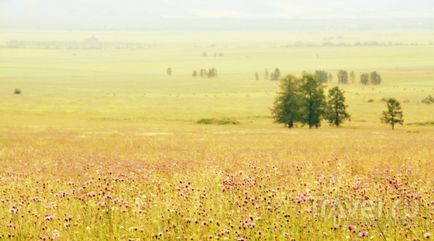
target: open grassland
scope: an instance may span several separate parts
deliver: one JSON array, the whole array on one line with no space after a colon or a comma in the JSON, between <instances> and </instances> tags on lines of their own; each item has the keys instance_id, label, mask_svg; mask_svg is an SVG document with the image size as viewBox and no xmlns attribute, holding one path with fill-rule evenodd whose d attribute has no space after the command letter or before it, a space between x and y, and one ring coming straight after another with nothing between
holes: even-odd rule
<instances>
[{"instance_id":1,"label":"open grassland","mask_svg":"<svg viewBox=\"0 0 434 241\"><path fill-rule=\"evenodd\" d=\"M254 79L254 72L263 73L266 67L271 71L278 66L283 74L301 75L302 71L326 70L334 74L334 82L339 69L354 71L358 80L361 73L377 70L381 73L384 80L381 86L362 86L358 84L344 86L354 121L347 126L380 126L379 117L384 106L382 98L395 97L403 103L407 123L430 121L434 119L433 107L419 103L423 98L434 93L433 85L434 67L434 45L414 46L340 47L281 47L298 40L296 33L281 36L271 33L243 34L227 33L221 35L202 33L191 34L189 43L186 34L161 34L126 35L126 40L137 39L150 44L150 48L134 50L51 50L1 49L0 80L2 84L0 110L7 115L1 121L5 124L14 124L21 120L28 124L49 124L57 120L62 125L73 118L82 121L96 120L95 124L100 125L99 120L127 120L145 125L152 123L193 123L199 119L211 117L231 117L242 120L246 123L266 122L266 128L270 126L269 111L278 88L276 82ZM410 33L368 34L359 33L360 41L372 39L384 37L383 41L427 43L434 41L434 35ZM220 76L215 79L192 78L193 69L217 67ZM329 35L305 34L306 41ZM51 38L63 40L65 34L52 34L45 34ZM12 95L14 87L22 89L24 95L16 96ZM26 38L16 33L9 33L9 39ZM356 40L354 33L343 39L351 43ZM165 76L167 67L173 68L173 77ZM91 33L82 33L77 41L87 38ZM406 39L408 35L415 34L413 42ZM213 57L213 53L223 53L224 57ZM111 39L101 39L106 41L119 40L110 34ZM39 118L46 118L53 121L38 121ZM202 57L203 52L207 52L209 57ZM374 103L368 103L368 99L373 99Z\"/></svg>"},{"instance_id":2,"label":"open grassland","mask_svg":"<svg viewBox=\"0 0 434 241\"><path fill-rule=\"evenodd\" d=\"M95 36L103 41L133 41L150 43L152 47L135 50L78 50L0 49L0 239L13 240L153 240L351 240L364 238L370 240L423 240L434 233L434 127L426 123L434 121L434 106L421 103L422 98L434 94L434 46L427 44L434 41L434 33L336 33L343 42L378 40L422 44L418 46L281 47L297 41L320 42L326 35L322 33L221 33L147 33L100 33ZM278 88L277 82L254 78L254 72L271 71L278 66L282 72L300 75L302 71L326 70L335 74L340 69L354 70L356 74L375 70L381 73L384 80L382 86L340 85L345 89L352 120L342 128L331 128L324 123L322 129L301 128L290 130L273 123L269 111ZM379 122L385 104L381 98L396 97L403 105L405 124L394 132ZM89 33L49 33L36 35L24 32L5 32L6 38L23 40L31 36L37 40L83 40ZM218 68L219 78L192 78L193 69ZM230 119L240 123L236 125L198 125L197 120L209 118ZM173 68L173 76L164 75L167 67ZM14 88L22 89L22 95L13 95ZM223 53L224 57L213 57L214 52Z\"/></svg>"}]
</instances>

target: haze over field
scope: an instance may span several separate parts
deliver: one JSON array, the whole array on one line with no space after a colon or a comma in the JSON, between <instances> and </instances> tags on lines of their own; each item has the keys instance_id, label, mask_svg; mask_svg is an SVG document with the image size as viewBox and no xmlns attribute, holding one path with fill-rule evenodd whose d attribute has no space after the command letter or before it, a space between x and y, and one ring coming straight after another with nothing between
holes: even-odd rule
<instances>
[{"instance_id":1,"label":"haze over field","mask_svg":"<svg viewBox=\"0 0 434 241\"><path fill-rule=\"evenodd\" d=\"M74 1L64 0L1 0L0 5L0 26L6 28L69 29L106 29L163 30L198 29L202 30L219 29L253 29L257 30L274 29L322 29L327 28L364 29L392 27L397 28L434 28L434 2L430 0L409 1L405 0L382 0L378 1L370 0L291 0L287 1L237 0L206 0L186 0L182 1L174 0L154 1L126 0L122 1L114 0L78 0Z\"/></svg>"},{"instance_id":2,"label":"haze over field","mask_svg":"<svg viewBox=\"0 0 434 241\"><path fill-rule=\"evenodd\" d=\"M0 240L169 241L225 240L248 241L334 241L339 240L428 241L433 239L434 229L434 0L428 0L174 0L0 0Z\"/></svg>"}]
</instances>

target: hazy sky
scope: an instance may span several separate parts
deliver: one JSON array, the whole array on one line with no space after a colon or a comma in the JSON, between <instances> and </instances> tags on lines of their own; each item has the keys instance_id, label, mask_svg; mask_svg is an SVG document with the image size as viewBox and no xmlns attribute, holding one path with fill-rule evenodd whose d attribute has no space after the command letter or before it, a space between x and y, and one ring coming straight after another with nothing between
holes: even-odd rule
<instances>
[{"instance_id":1,"label":"hazy sky","mask_svg":"<svg viewBox=\"0 0 434 241\"><path fill-rule=\"evenodd\" d=\"M0 0L0 27L59 28L103 28L154 27L180 24L184 25L219 21L223 22L274 21L293 19L332 19L341 18L364 19L378 18L382 19L401 18L434 18L434 0L295 0Z\"/></svg>"}]
</instances>

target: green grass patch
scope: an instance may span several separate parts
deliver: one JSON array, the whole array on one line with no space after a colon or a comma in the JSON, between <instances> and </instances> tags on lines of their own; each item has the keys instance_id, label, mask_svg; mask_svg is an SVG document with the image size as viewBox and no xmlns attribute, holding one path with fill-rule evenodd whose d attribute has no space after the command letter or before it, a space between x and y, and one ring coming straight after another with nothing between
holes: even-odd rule
<instances>
[{"instance_id":1,"label":"green grass patch","mask_svg":"<svg viewBox=\"0 0 434 241\"><path fill-rule=\"evenodd\" d=\"M197 124L212 125L238 125L241 123L236 120L235 120L228 118L223 118L219 119L215 118L204 118L197 121Z\"/></svg>"},{"instance_id":2,"label":"green grass patch","mask_svg":"<svg viewBox=\"0 0 434 241\"><path fill-rule=\"evenodd\" d=\"M423 126L434 126L434 121L427 121L425 122L418 122L408 123L408 125Z\"/></svg>"}]
</instances>

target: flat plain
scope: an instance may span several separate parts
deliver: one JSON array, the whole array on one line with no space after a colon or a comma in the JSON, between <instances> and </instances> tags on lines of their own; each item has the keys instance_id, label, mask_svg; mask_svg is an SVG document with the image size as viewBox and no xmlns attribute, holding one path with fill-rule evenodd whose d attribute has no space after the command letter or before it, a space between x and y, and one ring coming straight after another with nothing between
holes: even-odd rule
<instances>
[{"instance_id":1,"label":"flat plain","mask_svg":"<svg viewBox=\"0 0 434 241\"><path fill-rule=\"evenodd\" d=\"M145 43L147 47L136 49L66 49L0 48L0 238L8 240L152 240L351 240L358 239L383 240L424 240L434 232L434 147L434 105L421 103L422 98L434 95L434 32L289 32L284 34L273 32L181 32L177 33L155 32L144 33L134 32L47 32L5 31L0 45L6 45L8 40L47 41L81 41L93 36L99 41ZM301 127L289 129L272 121L270 110L278 89L278 82L263 79L262 74L266 68L271 72L278 67L283 74L301 75L303 71L325 70L333 74L334 80L325 87L336 86L336 72L341 69L355 72L355 83L339 86L344 89L352 118L340 128L329 127L325 121L320 129ZM381 112L386 108L382 98L396 97L402 103L405 123L394 131L380 122ZM363 86L358 83L360 73L378 71L384 78L380 86ZM197 121L203 118L228 118L238 121L238 125L198 125ZM193 70L213 67L219 71L218 78L192 77ZM166 68L172 68L173 75L166 75ZM377 44L356 45L376 40ZM260 73L261 79L255 80L255 72ZM17 88L23 92L19 95L13 93ZM330 41L336 44L331 46L323 44Z\"/></svg>"}]
</instances>

